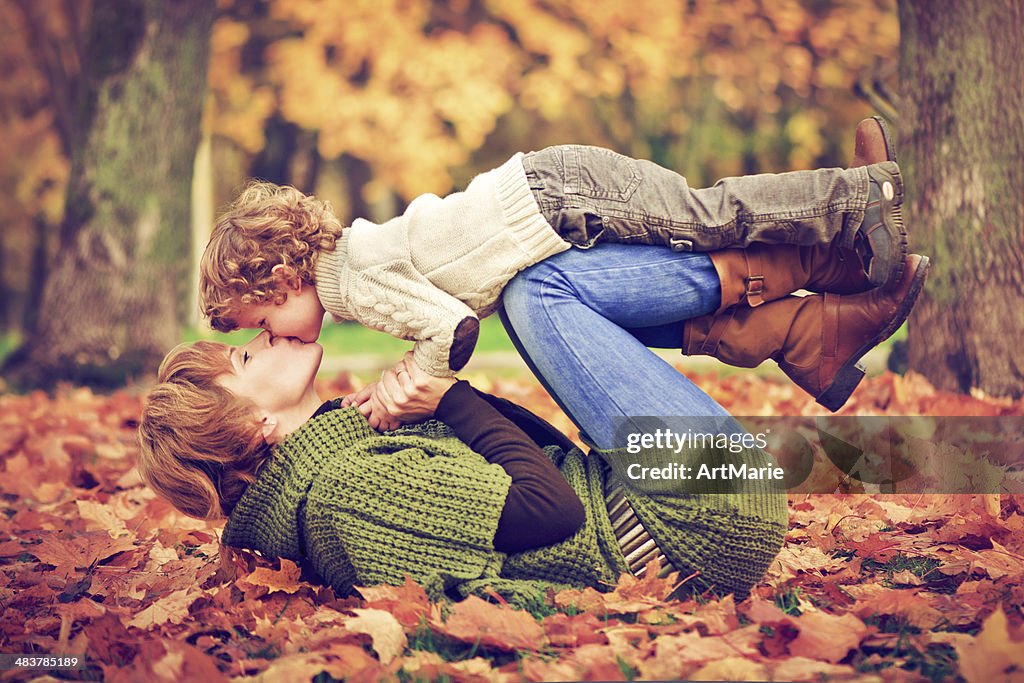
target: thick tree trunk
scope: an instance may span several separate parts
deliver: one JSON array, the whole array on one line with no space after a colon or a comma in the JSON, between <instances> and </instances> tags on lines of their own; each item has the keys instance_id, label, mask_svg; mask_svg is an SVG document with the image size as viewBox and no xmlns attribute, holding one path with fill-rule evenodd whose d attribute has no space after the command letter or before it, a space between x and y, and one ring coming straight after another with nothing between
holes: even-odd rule
<instances>
[{"instance_id":1,"label":"thick tree trunk","mask_svg":"<svg viewBox=\"0 0 1024 683\"><path fill-rule=\"evenodd\" d=\"M136 375L152 372L168 348L179 339L179 322L185 317L190 257L190 188L199 133L215 0L95 0L90 20L87 52L65 215L57 256L48 273L35 329L25 345L11 356L4 371L19 386L49 387L61 379L99 387L115 386Z\"/></svg>"},{"instance_id":2,"label":"thick tree trunk","mask_svg":"<svg viewBox=\"0 0 1024 683\"><path fill-rule=\"evenodd\" d=\"M991 395L1019 397L1024 393L1024 359L1019 342L1024 335L1024 138L1024 5L1018 0L900 0L899 7L901 30L901 82L905 99L901 164L907 177L909 198L907 213L912 249L932 256L934 267L927 288L910 320L909 350L910 366L941 388L963 392L978 388Z\"/></svg>"}]
</instances>

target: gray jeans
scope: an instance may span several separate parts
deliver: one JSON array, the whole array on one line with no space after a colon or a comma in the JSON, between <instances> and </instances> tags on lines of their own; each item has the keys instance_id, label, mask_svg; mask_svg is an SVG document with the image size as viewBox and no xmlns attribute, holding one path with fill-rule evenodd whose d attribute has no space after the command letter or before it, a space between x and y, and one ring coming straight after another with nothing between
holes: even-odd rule
<instances>
[{"instance_id":1,"label":"gray jeans","mask_svg":"<svg viewBox=\"0 0 1024 683\"><path fill-rule=\"evenodd\" d=\"M850 247L863 218L868 196L867 168L841 169L837 168L724 178L708 189L691 189L684 177L649 161L633 159L604 148L564 144L525 154L524 165L529 182L543 215L565 240L584 249L599 241L668 245L677 251L709 251L730 247L744 247L753 242L809 245L830 243L838 236L842 245Z\"/></svg>"}]
</instances>

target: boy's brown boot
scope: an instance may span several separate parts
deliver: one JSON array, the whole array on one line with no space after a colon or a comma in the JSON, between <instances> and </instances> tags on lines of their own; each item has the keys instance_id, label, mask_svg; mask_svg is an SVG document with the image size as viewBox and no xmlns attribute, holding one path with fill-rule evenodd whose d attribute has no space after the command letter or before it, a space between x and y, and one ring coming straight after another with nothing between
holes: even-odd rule
<instances>
[{"instance_id":1,"label":"boy's brown boot","mask_svg":"<svg viewBox=\"0 0 1024 683\"><path fill-rule=\"evenodd\" d=\"M872 348L889 337L907 318L923 287L930 265L927 256L911 255L905 258L902 278L895 286L847 296L830 293L798 297L789 296L752 308L744 304L734 306L724 313L692 319L684 323L683 350L684 355L709 355L737 367L755 367L768 358L774 359L789 377L829 410L836 411L845 403L865 374L860 359Z\"/></svg>"},{"instance_id":2,"label":"boy's brown boot","mask_svg":"<svg viewBox=\"0 0 1024 683\"><path fill-rule=\"evenodd\" d=\"M897 161L894 138L886 121L881 116L872 116L859 122L855 132L854 153L849 167L851 168L879 163L883 161Z\"/></svg>"},{"instance_id":3,"label":"boy's brown boot","mask_svg":"<svg viewBox=\"0 0 1024 683\"><path fill-rule=\"evenodd\" d=\"M854 152L850 167L869 166L869 199L863 223L848 246L855 252L873 285L892 286L901 279L904 259L907 253L907 236L902 217L901 207L903 196L902 182L896 160L895 142L890 128L882 117L874 116L861 121L856 128Z\"/></svg>"},{"instance_id":4,"label":"boy's brown boot","mask_svg":"<svg viewBox=\"0 0 1024 683\"><path fill-rule=\"evenodd\" d=\"M752 307L780 298L800 289L821 293L854 294L873 288L863 265L863 253L839 247L836 243L804 247L756 244L744 249L729 249L709 253L722 283L722 297L719 312L744 301ZM856 129L851 168L896 160L894 137L885 120L877 115L861 120Z\"/></svg>"}]
</instances>

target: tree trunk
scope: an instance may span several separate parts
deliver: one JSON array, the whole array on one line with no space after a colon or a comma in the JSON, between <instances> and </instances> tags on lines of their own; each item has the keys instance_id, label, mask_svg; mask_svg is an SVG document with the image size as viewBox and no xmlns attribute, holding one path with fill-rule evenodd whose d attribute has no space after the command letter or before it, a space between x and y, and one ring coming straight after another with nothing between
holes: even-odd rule
<instances>
[{"instance_id":1,"label":"tree trunk","mask_svg":"<svg viewBox=\"0 0 1024 683\"><path fill-rule=\"evenodd\" d=\"M22 310L20 330L27 332L34 329L39 317L39 308L45 283L48 263L49 236L54 230L55 226L48 222L41 211L33 217L33 242L30 253L26 294L24 298L24 306Z\"/></svg>"},{"instance_id":2,"label":"tree trunk","mask_svg":"<svg viewBox=\"0 0 1024 683\"><path fill-rule=\"evenodd\" d=\"M47 276L37 322L26 343L8 359L4 371L19 387L48 387L62 380L100 387L118 386L129 378L152 371L179 337L180 323L185 317L190 257L190 189L201 118L215 0L95 0L90 19L69 185L58 251Z\"/></svg>"},{"instance_id":3,"label":"tree trunk","mask_svg":"<svg viewBox=\"0 0 1024 683\"><path fill-rule=\"evenodd\" d=\"M1020 397L1024 391L1024 361L1019 342L1024 335L1024 134L1024 5L1018 0L900 0L899 7L901 30L901 76L903 95L901 166L906 176L909 200L906 211L913 250L932 256L933 268L929 283L910 320L909 351L910 368L926 376L936 387L963 392L976 388L994 396Z\"/></svg>"}]
</instances>

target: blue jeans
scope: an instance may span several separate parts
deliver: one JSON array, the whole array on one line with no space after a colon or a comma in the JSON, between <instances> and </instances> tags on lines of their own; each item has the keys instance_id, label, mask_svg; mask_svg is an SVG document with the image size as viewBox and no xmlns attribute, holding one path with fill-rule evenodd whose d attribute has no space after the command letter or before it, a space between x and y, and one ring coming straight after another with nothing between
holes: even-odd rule
<instances>
[{"instance_id":1,"label":"blue jeans","mask_svg":"<svg viewBox=\"0 0 1024 683\"><path fill-rule=\"evenodd\" d=\"M681 348L683 321L717 310L721 296L718 276L707 253L674 251L666 247L599 243L587 250L569 249L518 274L504 289L502 319L517 349L554 399L594 444L603 449L622 448L623 426L629 428L631 419L639 416L706 417L709 431L743 431L723 407L647 347ZM692 427L701 421L687 421Z\"/></svg>"}]
</instances>

